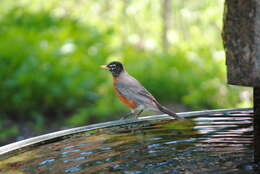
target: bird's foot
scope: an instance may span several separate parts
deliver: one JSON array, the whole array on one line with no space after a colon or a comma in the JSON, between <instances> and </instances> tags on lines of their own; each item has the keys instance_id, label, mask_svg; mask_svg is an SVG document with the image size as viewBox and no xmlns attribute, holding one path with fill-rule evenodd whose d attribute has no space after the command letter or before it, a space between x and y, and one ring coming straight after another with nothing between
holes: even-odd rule
<instances>
[{"instance_id":1,"label":"bird's foot","mask_svg":"<svg viewBox=\"0 0 260 174\"><path fill-rule=\"evenodd\" d=\"M138 112L133 115L135 115L135 119L137 119L138 115L139 117L140 115L143 111L143 109Z\"/></svg>"},{"instance_id":2,"label":"bird's foot","mask_svg":"<svg viewBox=\"0 0 260 174\"><path fill-rule=\"evenodd\" d=\"M133 111L135 112L132 111L128 113L124 116L119 119L122 120L126 119L132 115L134 115L134 119L137 119L138 115L139 117L140 115L143 111L143 110L138 111L140 112Z\"/></svg>"},{"instance_id":3,"label":"bird's foot","mask_svg":"<svg viewBox=\"0 0 260 174\"><path fill-rule=\"evenodd\" d=\"M122 117L121 116L120 120L124 120L131 116L132 115L134 114L131 112L130 112L128 113Z\"/></svg>"},{"instance_id":4,"label":"bird's foot","mask_svg":"<svg viewBox=\"0 0 260 174\"><path fill-rule=\"evenodd\" d=\"M176 114L177 115L172 116L178 120L185 120L185 118L180 116Z\"/></svg>"}]
</instances>

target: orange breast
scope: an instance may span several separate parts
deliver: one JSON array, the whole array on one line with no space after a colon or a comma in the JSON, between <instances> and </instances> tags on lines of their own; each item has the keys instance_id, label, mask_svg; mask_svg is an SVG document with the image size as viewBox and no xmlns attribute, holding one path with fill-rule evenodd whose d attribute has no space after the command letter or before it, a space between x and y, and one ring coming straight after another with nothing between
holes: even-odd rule
<instances>
[{"instance_id":1,"label":"orange breast","mask_svg":"<svg viewBox=\"0 0 260 174\"><path fill-rule=\"evenodd\" d=\"M115 86L114 87L115 93L117 97L118 97L120 101L129 107L133 109L137 107L137 106L133 101L128 99L125 97L121 95L120 95ZM115 83L118 79L114 77L113 80Z\"/></svg>"}]
</instances>

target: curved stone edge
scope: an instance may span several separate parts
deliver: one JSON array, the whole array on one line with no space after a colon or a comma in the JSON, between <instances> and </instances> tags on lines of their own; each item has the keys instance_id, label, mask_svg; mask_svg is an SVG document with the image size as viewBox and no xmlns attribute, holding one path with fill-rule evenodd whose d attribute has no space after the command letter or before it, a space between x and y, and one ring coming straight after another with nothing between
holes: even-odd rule
<instances>
[{"instance_id":1,"label":"curved stone edge","mask_svg":"<svg viewBox=\"0 0 260 174\"><path fill-rule=\"evenodd\" d=\"M21 150L26 147L35 145L40 144L43 142L48 141L55 140L55 139L71 135L78 133L85 132L91 130L110 127L114 126L123 125L142 122L147 121L154 121L161 120L174 119L174 118L165 114L161 115L154 115L150 116L140 117L137 119L118 120L114 121L107 122L94 124L85 126L68 129L51 133L38 136L31 138L30 138L13 143L0 147L0 159L4 156L16 151ZM243 108L239 109L224 109L210 110L196 111L188 112L176 113L180 116L186 118L191 118L200 115L200 116L212 114L219 114L229 112L245 111L249 111L253 109L251 108Z\"/></svg>"}]
</instances>

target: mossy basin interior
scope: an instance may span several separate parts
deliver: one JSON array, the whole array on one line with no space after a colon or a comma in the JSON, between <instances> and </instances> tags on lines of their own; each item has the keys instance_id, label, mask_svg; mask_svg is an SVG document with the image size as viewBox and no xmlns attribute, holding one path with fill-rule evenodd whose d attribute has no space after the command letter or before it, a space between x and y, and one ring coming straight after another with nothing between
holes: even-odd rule
<instances>
[{"instance_id":1,"label":"mossy basin interior","mask_svg":"<svg viewBox=\"0 0 260 174\"><path fill-rule=\"evenodd\" d=\"M157 119L143 119L123 124L117 124L89 130L49 139L22 148L18 148L0 156L0 174L26 174L69 173L73 174L84 173L122 173L129 174L162 173L191 174L189 173L207 174L211 173L218 174L244 174L257 173L253 163L253 111L249 109L243 110L199 115L179 121L167 118Z\"/></svg>"}]
</instances>

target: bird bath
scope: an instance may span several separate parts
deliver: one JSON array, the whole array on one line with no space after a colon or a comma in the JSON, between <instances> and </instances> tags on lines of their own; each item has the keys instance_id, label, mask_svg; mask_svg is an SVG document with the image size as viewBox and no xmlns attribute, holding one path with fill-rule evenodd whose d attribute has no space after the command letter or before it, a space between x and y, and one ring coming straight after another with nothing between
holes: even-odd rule
<instances>
[{"instance_id":1,"label":"bird bath","mask_svg":"<svg viewBox=\"0 0 260 174\"><path fill-rule=\"evenodd\" d=\"M167 116L163 115L147 117L143 117L137 120L123 120L104 123L71 129L37 137L0 147L0 174L7 174L12 173L19 174L24 173L28 174L43 173L112 173L138 174L149 173L171 173L182 174L193 173L203 174L214 173L225 174L240 173L257 174L257 169L253 162L253 124L252 126L253 113L252 109L236 109L234 110L218 110L202 112L197 112L181 113L181 115L189 118L181 121L174 120Z\"/></svg>"}]
</instances>

